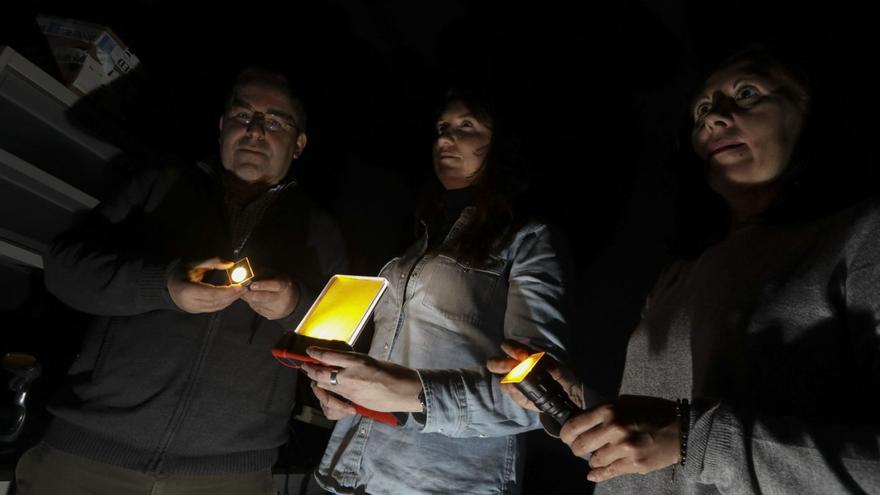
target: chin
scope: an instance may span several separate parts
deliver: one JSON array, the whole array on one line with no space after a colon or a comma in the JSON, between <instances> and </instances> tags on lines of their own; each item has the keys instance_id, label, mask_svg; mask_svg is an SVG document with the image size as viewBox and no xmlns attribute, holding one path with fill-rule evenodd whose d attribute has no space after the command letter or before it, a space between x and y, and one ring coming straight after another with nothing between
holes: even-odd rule
<instances>
[{"instance_id":1,"label":"chin","mask_svg":"<svg viewBox=\"0 0 880 495\"><path fill-rule=\"evenodd\" d=\"M243 165L241 166L237 166L234 170L234 174L240 179L245 182L249 182L249 183L261 181L264 177L262 170L260 167L249 165Z\"/></svg>"}]
</instances>

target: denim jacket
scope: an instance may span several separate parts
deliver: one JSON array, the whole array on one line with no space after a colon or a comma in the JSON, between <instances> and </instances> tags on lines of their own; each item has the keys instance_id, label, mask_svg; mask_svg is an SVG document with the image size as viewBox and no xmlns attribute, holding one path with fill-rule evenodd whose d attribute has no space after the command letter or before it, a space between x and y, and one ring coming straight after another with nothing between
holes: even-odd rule
<instances>
[{"instance_id":1,"label":"denim jacket","mask_svg":"<svg viewBox=\"0 0 880 495\"><path fill-rule=\"evenodd\" d=\"M499 378L490 374L484 365L488 357L499 356L502 339L512 339L559 356L563 351L563 335L566 330L564 268L568 264L557 254L558 243L546 225L531 222L518 229L509 243L476 267L458 261L453 247L459 234L475 212L472 206L465 209L439 248L427 252L428 237L421 238L401 256L390 261L379 273L391 284L374 312L375 332L369 355L418 370L425 394L425 415L410 415L405 425L396 428L358 415L338 421L315 477L324 488L339 493L462 493L477 494L520 493L525 445L521 433L540 427L537 414L521 408L500 391Z\"/></svg>"}]
</instances>

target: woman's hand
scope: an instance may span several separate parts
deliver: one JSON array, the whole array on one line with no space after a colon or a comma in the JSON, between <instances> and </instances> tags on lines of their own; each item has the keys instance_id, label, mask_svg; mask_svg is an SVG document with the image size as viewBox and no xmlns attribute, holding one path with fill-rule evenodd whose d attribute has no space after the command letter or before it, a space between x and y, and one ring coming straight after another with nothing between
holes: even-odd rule
<instances>
[{"instance_id":1,"label":"woman's hand","mask_svg":"<svg viewBox=\"0 0 880 495\"><path fill-rule=\"evenodd\" d=\"M326 418L332 420L338 420L350 416L356 415L357 413L354 407L350 404L343 401L317 386L315 381L310 384L313 392L319 400L321 407Z\"/></svg>"},{"instance_id":2,"label":"woman's hand","mask_svg":"<svg viewBox=\"0 0 880 495\"><path fill-rule=\"evenodd\" d=\"M418 398L422 388L421 381L416 371L390 362L377 360L368 355L310 347L306 352L322 364L304 363L301 367L319 388L330 391L362 406L380 412L421 412L422 408ZM336 385L331 384L331 373L335 377Z\"/></svg>"},{"instance_id":3,"label":"woman's hand","mask_svg":"<svg viewBox=\"0 0 880 495\"><path fill-rule=\"evenodd\" d=\"M671 401L652 397L636 396L622 396L615 400L591 409L569 419L562 428L560 436L576 456L583 457L592 452L589 462L591 469L587 479L596 482L604 481L623 474L634 473L645 474L680 462L680 425L676 413L676 404Z\"/></svg>"},{"instance_id":4,"label":"woman's hand","mask_svg":"<svg viewBox=\"0 0 880 495\"><path fill-rule=\"evenodd\" d=\"M571 400L581 408L585 407L583 388L582 384L575 374L567 368L560 366L550 355L545 355L541 360L548 360L546 368L552 378L562 386ZM510 341L506 341L501 344L501 348L508 357L504 358L489 359L486 364L489 371L496 374L506 374L511 370L521 361L528 357L532 352L520 344ZM512 384L501 384L502 390L515 402L522 407L529 410L538 411L532 402L527 398Z\"/></svg>"}]
</instances>

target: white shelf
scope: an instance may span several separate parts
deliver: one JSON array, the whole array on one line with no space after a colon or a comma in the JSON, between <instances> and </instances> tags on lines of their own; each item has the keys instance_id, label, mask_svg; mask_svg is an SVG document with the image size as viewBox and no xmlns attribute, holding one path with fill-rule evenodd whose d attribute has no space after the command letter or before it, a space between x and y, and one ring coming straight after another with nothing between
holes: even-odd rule
<instances>
[{"instance_id":1,"label":"white shelf","mask_svg":"<svg viewBox=\"0 0 880 495\"><path fill-rule=\"evenodd\" d=\"M43 269L43 262L41 254L15 245L0 238L0 257L17 264L21 264L39 269Z\"/></svg>"},{"instance_id":2,"label":"white shelf","mask_svg":"<svg viewBox=\"0 0 880 495\"><path fill-rule=\"evenodd\" d=\"M77 212L93 208L99 201L93 197L68 184L4 150L0 148L0 179L15 185L30 192L46 201L53 203L71 212Z\"/></svg>"},{"instance_id":3,"label":"white shelf","mask_svg":"<svg viewBox=\"0 0 880 495\"><path fill-rule=\"evenodd\" d=\"M92 153L106 163L119 154L118 149L82 131L70 122L65 112L78 101L80 97L9 47L0 45L0 95L37 118L49 128L61 133L78 146Z\"/></svg>"},{"instance_id":4,"label":"white shelf","mask_svg":"<svg viewBox=\"0 0 880 495\"><path fill-rule=\"evenodd\" d=\"M108 163L121 154L120 150L83 130L70 117L71 107L81 102L79 96L9 47L0 46L0 130L0 262L42 269L42 255L54 237L70 227L76 213L95 208L99 201L96 197L105 181Z\"/></svg>"}]
</instances>

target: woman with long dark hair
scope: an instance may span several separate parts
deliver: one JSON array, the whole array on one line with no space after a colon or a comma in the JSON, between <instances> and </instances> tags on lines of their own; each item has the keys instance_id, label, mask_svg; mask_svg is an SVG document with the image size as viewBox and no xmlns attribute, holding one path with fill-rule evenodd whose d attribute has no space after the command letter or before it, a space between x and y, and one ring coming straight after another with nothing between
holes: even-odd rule
<instances>
[{"instance_id":1,"label":"woman with long dark hair","mask_svg":"<svg viewBox=\"0 0 880 495\"><path fill-rule=\"evenodd\" d=\"M691 108L691 144L700 164L688 170L709 188L689 188L686 215L679 231L678 258L665 269L644 307L642 320L630 336L620 396L571 417L560 433L575 455L589 458L589 479L598 482L597 493L677 494L838 493L880 493L880 209L875 199L860 199L859 186L847 180L852 164L841 163L849 143L838 145L818 125L837 125L823 120L809 83L795 67L764 48L751 48L722 63L705 81ZM505 372L513 363L492 360L492 371ZM507 349L518 358L525 351Z\"/></svg>"},{"instance_id":2,"label":"woman with long dark hair","mask_svg":"<svg viewBox=\"0 0 880 495\"><path fill-rule=\"evenodd\" d=\"M374 313L375 331L369 355L313 349L309 353L328 366L304 365L327 417L339 420L315 477L325 489L338 493L518 493L521 489L524 447L521 433L539 427L536 414L522 409L501 393L498 380L482 366L506 338L559 355L562 351L561 337L565 329L565 264L558 254L558 240L547 226L527 217L515 206L522 191L505 146L501 124L486 102L465 93L450 93L437 119L432 161L436 179L418 211L422 234L416 243L380 271L391 284ZM406 413L406 424L395 428L355 414L353 408L326 391L378 411Z\"/></svg>"}]
</instances>

